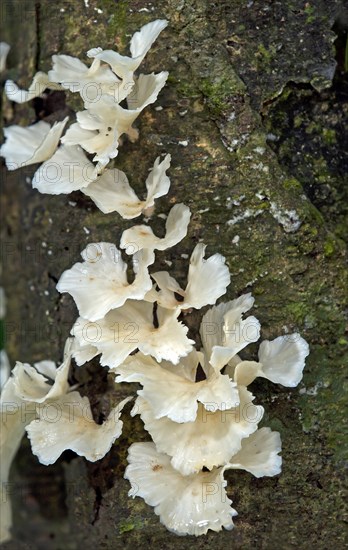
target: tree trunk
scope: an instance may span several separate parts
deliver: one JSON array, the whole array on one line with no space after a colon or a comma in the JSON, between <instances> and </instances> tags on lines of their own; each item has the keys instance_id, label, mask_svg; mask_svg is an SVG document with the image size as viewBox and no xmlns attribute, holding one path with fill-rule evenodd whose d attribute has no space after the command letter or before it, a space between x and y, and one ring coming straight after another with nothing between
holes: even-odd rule
<instances>
[{"instance_id":1,"label":"tree trunk","mask_svg":"<svg viewBox=\"0 0 348 550\"><path fill-rule=\"evenodd\" d=\"M287 331L298 331L310 342L311 352L300 387L292 390L260 380L252 385L257 402L266 408L263 424L281 432L283 447L283 473L275 478L254 479L248 473L229 473L228 495L239 513L234 531L209 534L194 541L169 534L143 500L128 498L129 483L122 478L128 445L148 438L139 419L125 419L124 434L104 460L91 464L67 452L55 466L40 466L25 440L12 470L12 497L14 505L14 540L3 547L16 549L139 548L149 544L154 548L254 548L344 548L343 460L345 456L346 412L344 357L347 347L345 311L347 307L345 257L347 193L347 157L344 152L344 116L347 111L347 98L343 90L348 77L344 64L348 19L341 0L286 1L185 1L160 0L152 4L141 0L12 1L7 3L2 14L3 38L12 45L6 76L27 87L35 70L49 70L51 54L64 53L85 59L86 50L98 46L126 53L130 36L144 24L158 18L167 18L170 24L153 46L140 70L146 73L168 69L170 77L157 102L145 110L136 123L141 133L137 143L124 142L114 165L126 172L135 190L141 192L148 169L160 153L172 154L170 195L159 200L151 224L155 232L164 228L159 212L167 213L174 202L185 202L193 212L188 237L174 248L158 255L156 268L169 269L164 260L172 261L171 274L184 284L189 254L199 239L208 244L209 253L221 252L227 259L232 277L228 298L252 291L256 298L256 316L261 320L264 338L273 338ZM116 214L104 215L82 194L52 196L39 194L27 184L36 167L4 173L2 207L8 220L2 229L3 251L3 283L7 291L6 345L11 361L60 360L64 343L77 314L72 299L54 290L62 271L76 262L87 243L102 241L118 243L122 231L134 223L124 221ZM40 119L55 121L83 107L62 92L51 92L42 99L18 107L3 99L4 124L28 124ZM90 397L96 419L131 388L115 388L112 377L95 362L73 371L82 393ZM188 319L193 335L199 324L198 313Z\"/></svg>"}]
</instances>

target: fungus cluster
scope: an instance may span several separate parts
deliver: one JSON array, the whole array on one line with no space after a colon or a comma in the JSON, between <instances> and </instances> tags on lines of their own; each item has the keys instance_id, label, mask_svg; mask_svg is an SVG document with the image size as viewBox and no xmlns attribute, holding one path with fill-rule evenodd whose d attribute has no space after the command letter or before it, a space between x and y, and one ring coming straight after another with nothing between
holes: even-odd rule
<instances>
[{"instance_id":1,"label":"fungus cluster","mask_svg":"<svg viewBox=\"0 0 348 550\"><path fill-rule=\"evenodd\" d=\"M102 459L122 432L122 408L135 397L131 415L139 415L152 441L130 445L125 476L131 483L130 495L142 497L169 530L180 535L203 535L209 530L232 529L235 512L226 493L225 471L232 469L244 469L256 477L277 475L281 472L280 435L266 427L258 428L264 412L248 387L258 376L288 387L295 387L302 377L308 345L299 334L286 335L260 343L257 362L247 351L247 346L260 340L260 322L248 313L255 302L250 293L229 301L215 304L225 293L231 279L224 257L217 253L205 258L205 245L200 242L194 248L189 262L186 285L183 289L167 271L154 271L155 253L177 245L186 235L191 213L185 204L174 204L167 217L164 237L157 237L147 223L124 230L118 246L108 242L90 243L82 252L82 259L61 275L56 289L61 293L70 293L79 313L66 344L62 364L58 367L50 360L31 365L17 362L1 394L1 484L7 483L11 462L26 430L32 450L42 464L53 464L65 449L69 449L91 461ZM19 89L13 82L6 82L7 97L18 102L26 101L48 89L58 87L82 95L85 108L64 134L68 119L50 126L43 120L27 128L12 126L5 129L6 142L0 150L9 169L42 162L33 179L33 187L43 193L60 194L79 189L90 197L103 213L117 212L127 220L153 210L155 199L168 193L170 156L158 157L146 181L146 199L140 200L130 186L126 175L118 169L106 169L109 160L117 156L120 137L125 132L133 139L137 131L131 125L144 107L155 101L167 78L167 73L135 76L135 72L157 36L167 25L167 21L156 21L145 26L133 36L130 46L131 58L95 47L86 54L94 61L89 67L76 58L63 55L53 56L53 69L46 74L38 72L27 92ZM115 376L115 384L139 383L140 389L117 405L102 424L94 423L88 398L81 396L76 386L70 386L68 376L72 358L79 367L94 357ZM185 323L191 312L203 309L197 344ZM1 511L2 541L10 536L11 510L8 503ZM94 97L85 98L88 87L97 92ZM126 98L128 109L119 105ZM53 166L58 176L50 176Z\"/></svg>"}]
</instances>

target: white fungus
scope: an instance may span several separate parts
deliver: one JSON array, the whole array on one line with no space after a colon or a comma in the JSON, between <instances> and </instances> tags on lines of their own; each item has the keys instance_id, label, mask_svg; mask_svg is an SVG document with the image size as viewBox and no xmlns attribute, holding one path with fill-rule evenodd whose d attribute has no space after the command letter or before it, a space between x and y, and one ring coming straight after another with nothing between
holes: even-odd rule
<instances>
[{"instance_id":1,"label":"white fungus","mask_svg":"<svg viewBox=\"0 0 348 550\"><path fill-rule=\"evenodd\" d=\"M82 253L82 260L63 272L57 285L57 291L71 294L80 313L70 332L74 337L67 340L62 364L57 368L52 360L33 364L17 362L8 379L8 363L1 362L1 482L7 484L11 463L26 429L34 453L42 464L53 464L67 448L91 461L99 460L107 453L122 431L121 411L132 395L114 407L101 425L94 421L89 399L80 395L68 380L72 357L79 367L97 356L100 364L115 374L115 383L140 383L131 416L139 414L154 442L131 444L125 478L131 482L130 496L142 497L155 511L164 525L175 534L200 536L211 530L232 529L235 512L226 493L225 471L243 469L257 477L278 475L281 469L281 436L267 427L257 428L265 410L246 387L259 377L293 388L300 382L309 350L308 344L297 332L260 343L257 362L248 356L247 345L259 341L261 324L253 315L243 316L255 305L251 293L214 305L225 293L231 279L225 258L217 253L205 258L205 245L197 239L189 263L185 289L166 271L154 271L155 250L164 251L180 242L187 234L191 211L186 205L180 203L156 217L165 220L165 237L157 237L149 225L139 224L123 230L119 246L106 242L90 243ZM88 50L89 66L73 56L53 55L53 65L48 74L37 72L27 92L11 81L6 81L5 90L9 100L22 103L43 94L46 88L80 93L85 109L76 114L76 120L63 135L67 119L51 126L43 120L26 128L11 126L5 129L6 140L0 151L9 170L36 163L43 163L35 172L31 185L40 192L55 195L79 190L91 198L103 214L117 212L126 220L144 214L146 223L154 213L155 199L167 195L171 184L167 172L172 157L157 158L145 182L146 196L142 201L131 187L125 173L117 168L107 169L108 161L117 157L122 134L134 141L139 134L132 124L144 108L154 102L167 80L168 72L134 75L150 47L167 25L166 20L156 20L142 27L130 40L130 57L98 47ZM287 232L296 231L301 223L296 211L283 209L271 201L269 210ZM203 315L200 326L201 349L197 347L185 322L192 309L199 310L208 305L213 306ZM11 509L8 499L1 508L1 542L10 539ZM227 227L257 216L263 211L246 209L227 221ZM245 195L233 199L228 196L225 207L240 206ZM262 162L252 164L253 169L268 172L269 168ZM2 43L0 68L4 66L7 48ZM132 275L122 255L131 257ZM254 153L265 155L265 147L255 147ZM238 246L241 238L235 234L231 243ZM184 148L189 145L189 139L177 142ZM186 261L190 256L182 252L178 257ZM20 412L24 403L26 408L25 420ZM67 201L71 207L78 206L76 201ZM83 227L84 234L90 235L90 228ZM256 196L261 201L265 197L260 191ZM161 260L171 268L172 260Z\"/></svg>"}]
</instances>

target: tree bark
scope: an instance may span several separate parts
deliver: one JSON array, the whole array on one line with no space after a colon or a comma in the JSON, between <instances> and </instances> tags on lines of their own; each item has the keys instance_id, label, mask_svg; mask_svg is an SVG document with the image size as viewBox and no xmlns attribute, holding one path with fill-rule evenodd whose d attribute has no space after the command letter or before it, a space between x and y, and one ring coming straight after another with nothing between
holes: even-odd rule
<instances>
[{"instance_id":1,"label":"tree bark","mask_svg":"<svg viewBox=\"0 0 348 550\"><path fill-rule=\"evenodd\" d=\"M243 472L229 474L228 494L239 514L232 532L211 533L194 541L169 534L143 500L127 498L128 482L122 479L128 445L148 438L139 420L125 419L124 434L104 459L92 465L67 452L55 466L43 467L31 456L29 443L25 440L12 471L14 513L14 540L3 548L138 548L148 544L155 548L242 548L313 548L344 547L346 510L342 492L346 451L346 400L345 393L347 355L346 310L346 259L347 157L344 152L344 117L348 110L343 88L348 79L343 57L348 20L341 1L329 0L269 2L236 0L229 2L159 0L152 4L141 0L37 1L11 1L2 12L3 39L11 43L7 75L27 87L35 70L49 70L51 54L62 53L85 59L85 52L92 47L115 48L125 54L130 36L144 24L157 18L168 18L169 24L149 53L141 69L145 73L169 70L170 77L156 104L146 109L136 124L141 134L136 144L124 141L114 165L126 172L135 190L141 192L149 168L160 153L172 154L170 194L159 201L150 225L160 234L164 221L156 215L167 211L174 202L185 202L193 212L188 237L174 248L158 255L156 269L169 269L164 260L172 261L171 274L184 284L187 270L187 257L199 239L208 244L209 253L221 252L226 257L232 276L228 299L252 290L256 298L255 314L262 323L262 337L271 339L287 331L298 331L310 342L311 352L300 387L292 390L260 380L251 389L266 410L263 424L280 431L283 443L283 471L280 477L256 479ZM2 205L7 220L2 229L3 281L7 293L6 346L11 359L32 362L48 358L60 361L65 340L78 312L69 296L58 294L54 287L62 272L76 262L87 243L102 241L118 243L122 231L134 223L124 221L116 214L104 215L82 194L52 196L38 194L28 183L36 167L10 173L4 171ZM27 124L42 119L53 122L83 106L63 92L50 92L43 98L19 107L3 99L3 116L6 124ZM95 362L73 371L82 393L89 396L97 419L117 401L130 392L130 386L115 389L112 378ZM192 334L196 334L200 316L195 314L187 318Z\"/></svg>"}]
</instances>

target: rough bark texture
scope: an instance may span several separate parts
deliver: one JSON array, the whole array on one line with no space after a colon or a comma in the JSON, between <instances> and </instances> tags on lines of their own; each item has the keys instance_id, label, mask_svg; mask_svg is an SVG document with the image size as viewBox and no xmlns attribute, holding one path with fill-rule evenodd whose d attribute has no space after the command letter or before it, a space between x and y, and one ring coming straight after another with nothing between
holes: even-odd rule
<instances>
[{"instance_id":1,"label":"rough bark texture","mask_svg":"<svg viewBox=\"0 0 348 550\"><path fill-rule=\"evenodd\" d=\"M257 480L242 472L230 474L228 494L239 513L234 530L195 539L178 537L166 531L152 511L141 499L128 499L128 483L122 478L127 446L133 441L148 439L139 420L126 420L122 438L103 460L91 465L67 453L54 467L42 467L30 453L28 442L24 442L12 472L15 541L3 546L10 549L138 548L148 545L157 548L263 548L344 548L346 512L343 491L346 438L345 355L347 348L346 320L345 219L347 199L347 157L344 152L344 120L348 107L343 85L348 83L343 61L348 18L339 0L232 1L228 2L160 0L152 4L142 0L38 1L22 1L7 3L3 15L3 38L12 44L7 76L27 86L35 69L47 70L53 53L64 53L82 57L90 47L114 48L126 53L129 36L142 25L156 18L167 18L170 24L145 59L143 72L169 70L171 76L156 105L148 108L139 120L140 139L134 144L124 142L116 162L139 192L155 157L164 151L172 154L170 198L160 199L156 212L168 212L170 204L184 201L194 212L187 239L159 256L156 267L167 269L164 259L173 261L172 274L184 283L188 263L181 254L189 254L199 238L209 245L209 253L220 252L226 256L232 276L229 298L251 290L257 298L255 312L262 324L263 336L272 338L287 331L300 331L310 344L311 352L301 387L291 390L256 380L251 389L266 410L263 424L282 432L284 465L282 476ZM133 223L123 222L118 215L103 215L83 194L47 196L36 193L26 181L36 169L32 167L3 176L3 207L8 219L3 231L3 282L8 294L7 348L11 358L30 362L46 358L57 360L77 312L69 296L57 294L54 286L62 271L79 259L79 252L90 242L105 241L118 242L122 230ZM27 124L40 118L53 122L81 106L56 91L30 105L19 106L3 101L5 123ZM91 398L97 419L130 387L115 389L105 370L93 364L74 371L74 378L82 383L81 391ZM154 214L151 224L160 233L164 222ZM199 322L198 314L188 319L193 334Z\"/></svg>"}]
</instances>

